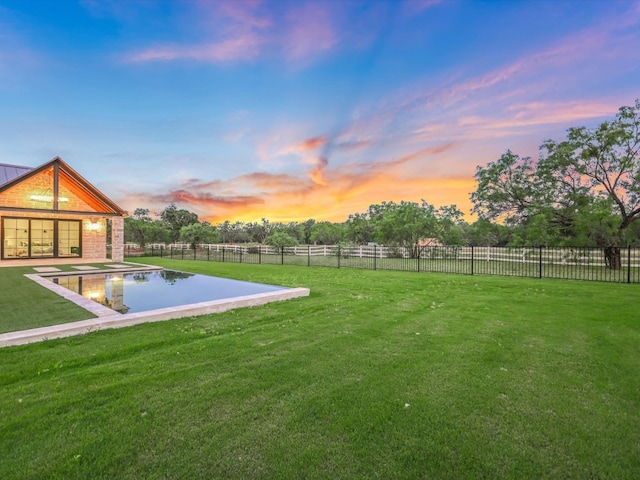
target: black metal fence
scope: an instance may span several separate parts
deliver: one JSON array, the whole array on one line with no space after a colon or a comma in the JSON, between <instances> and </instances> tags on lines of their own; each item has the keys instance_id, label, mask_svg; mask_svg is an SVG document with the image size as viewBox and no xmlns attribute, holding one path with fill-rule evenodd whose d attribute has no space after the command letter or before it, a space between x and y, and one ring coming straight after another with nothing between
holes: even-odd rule
<instances>
[{"instance_id":1,"label":"black metal fence","mask_svg":"<svg viewBox=\"0 0 640 480\"><path fill-rule=\"evenodd\" d=\"M640 248L625 247L606 254L601 248L577 247L548 248L542 247L474 247L450 246L405 247L365 246L310 246L278 248L263 246L221 245L200 245L195 249L185 244L161 245L150 245L142 249L135 245L125 245L125 256L152 256L170 258L239 263L291 265L424 272L434 272L475 275L492 275L596 281L626 283L640 283Z\"/></svg>"}]
</instances>

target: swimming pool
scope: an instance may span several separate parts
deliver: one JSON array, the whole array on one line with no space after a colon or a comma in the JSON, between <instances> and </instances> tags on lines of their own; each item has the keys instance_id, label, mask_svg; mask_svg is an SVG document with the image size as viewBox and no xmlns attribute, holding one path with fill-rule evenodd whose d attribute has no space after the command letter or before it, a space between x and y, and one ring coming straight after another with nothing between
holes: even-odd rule
<instances>
[{"instance_id":1,"label":"swimming pool","mask_svg":"<svg viewBox=\"0 0 640 480\"><path fill-rule=\"evenodd\" d=\"M44 340L81 335L106 329L122 328L147 323L220 313L239 308L253 307L310 296L310 290L305 287L283 287L180 272L140 264L122 265L108 265L119 270L95 270L91 274L72 272L25 274L32 281L86 310L93 317L84 320L0 334L0 347L26 344ZM132 283L146 285L136 287L140 297L150 297L153 301L134 308L151 308L147 310L131 312L135 302L129 287ZM64 283L73 288L82 282L82 295L62 286ZM104 305L111 304L123 311L128 313L121 313ZM172 306L161 307L168 300L160 297L170 297ZM92 288L94 280L101 277L105 279L102 283L96 281L97 288ZM185 290L198 290L201 296L192 296L193 291L186 294ZM162 283L168 284L156 290L150 286ZM159 275L146 275L154 272ZM58 278L57 283L50 279ZM177 272L164 274L160 272Z\"/></svg>"},{"instance_id":2,"label":"swimming pool","mask_svg":"<svg viewBox=\"0 0 640 480\"><path fill-rule=\"evenodd\" d=\"M249 282L172 270L155 270L151 271L115 272L93 274L81 274L47 277L48 280L97 303L122 314L141 312L163 308L180 306L236 297L288 290L284 287Z\"/></svg>"}]
</instances>

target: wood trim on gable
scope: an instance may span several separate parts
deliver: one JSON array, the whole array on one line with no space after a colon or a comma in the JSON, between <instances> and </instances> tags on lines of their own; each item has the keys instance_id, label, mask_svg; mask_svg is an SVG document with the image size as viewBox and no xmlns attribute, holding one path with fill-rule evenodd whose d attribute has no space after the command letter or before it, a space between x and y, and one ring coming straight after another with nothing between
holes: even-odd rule
<instances>
[{"instance_id":1,"label":"wood trim on gable","mask_svg":"<svg viewBox=\"0 0 640 480\"><path fill-rule=\"evenodd\" d=\"M52 167L53 167L53 209L27 209L45 212L66 213L67 211L60 209L60 202L58 202L58 198L61 181L62 180L68 188L95 211L86 213L101 214L111 216L125 216L126 212L117 205L95 187L59 157L55 158L23 174L0 186L0 193L9 189L22 182L39 174ZM80 213L75 211L69 213ZM1 206L0 209L5 210ZM17 210L23 210L19 208Z\"/></svg>"}]
</instances>

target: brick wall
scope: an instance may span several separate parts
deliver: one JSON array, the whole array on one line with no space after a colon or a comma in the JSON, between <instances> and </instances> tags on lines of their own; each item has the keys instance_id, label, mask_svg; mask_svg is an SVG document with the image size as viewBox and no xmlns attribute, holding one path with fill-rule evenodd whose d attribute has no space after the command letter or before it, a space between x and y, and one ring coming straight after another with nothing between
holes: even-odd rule
<instances>
[{"instance_id":1,"label":"brick wall","mask_svg":"<svg viewBox=\"0 0 640 480\"><path fill-rule=\"evenodd\" d=\"M53 202L47 202L31 200L31 195L52 195L53 189L53 167L40 173L17 184L3 192L0 193L0 205L8 207L51 209L53 208Z\"/></svg>"},{"instance_id":2,"label":"brick wall","mask_svg":"<svg viewBox=\"0 0 640 480\"><path fill-rule=\"evenodd\" d=\"M112 251L112 260L116 262L122 262L124 259L124 219L121 217L114 217L111 219L112 223L112 235L111 239Z\"/></svg>"}]
</instances>

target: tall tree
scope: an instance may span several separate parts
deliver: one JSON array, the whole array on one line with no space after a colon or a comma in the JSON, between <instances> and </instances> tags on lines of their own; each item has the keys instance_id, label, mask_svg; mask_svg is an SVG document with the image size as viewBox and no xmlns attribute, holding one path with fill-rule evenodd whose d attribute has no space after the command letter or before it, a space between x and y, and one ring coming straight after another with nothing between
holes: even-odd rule
<instances>
[{"instance_id":1,"label":"tall tree","mask_svg":"<svg viewBox=\"0 0 640 480\"><path fill-rule=\"evenodd\" d=\"M174 203L172 203L164 209L160 214L160 218L164 221L171 233L173 243L177 242L179 238L181 228L193 224L198 223L198 215L185 209L178 209Z\"/></svg>"},{"instance_id":2,"label":"tall tree","mask_svg":"<svg viewBox=\"0 0 640 480\"><path fill-rule=\"evenodd\" d=\"M475 211L481 218L502 219L506 222L525 224L535 218L539 222L546 220L548 228L554 229L562 236L576 241L589 240L603 248L606 264L615 270L621 267L620 248L625 232L640 216L640 100L636 100L635 105L622 107L613 120L604 122L594 129L580 127L568 129L567 140L560 142L548 139L541 147L541 156L536 164L528 158L522 159L508 151L496 162L476 170L477 189L471 196Z\"/></svg>"}]
</instances>

